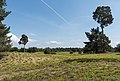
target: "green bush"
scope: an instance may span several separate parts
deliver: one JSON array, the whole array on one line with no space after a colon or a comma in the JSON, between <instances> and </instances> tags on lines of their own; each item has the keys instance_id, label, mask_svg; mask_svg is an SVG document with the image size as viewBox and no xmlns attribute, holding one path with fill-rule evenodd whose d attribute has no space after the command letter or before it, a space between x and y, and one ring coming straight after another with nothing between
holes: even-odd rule
<instances>
[{"instance_id":1,"label":"green bush","mask_svg":"<svg viewBox=\"0 0 120 81\"><path fill-rule=\"evenodd\" d=\"M9 50L12 52L18 52L20 50L16 47L13 47Z\"/></svg>"},{"instance_id":2,"label":"green bush","mask_svg":"<svg viewBox=\"0 0 120 81\"><path fill-rule=\"evenodd\" d=\"M71 51L70 50L70 54L73 54L75 52Z\"/></svg>"},{"instance_id":3,"label":"green bush","mask_svg":"<svg viewBox=\"0 0 120 81\"><path fill-rule=\"evenodd\" d=\"M31 53L34 52L32 53L37 52L38 52L38 48L36 47L31 47L27 49L27 52Z\"/></svg>"},{"instance_id":4,"label":"green bush","mask_svg":"<svg viewBox=\"0 0 120 81\"><path fill-rule=\"evenodd\" d=\"M51 49L49 48L45 48L44 50L44 54L51 54Z\"/></svg>"}]
</instances>

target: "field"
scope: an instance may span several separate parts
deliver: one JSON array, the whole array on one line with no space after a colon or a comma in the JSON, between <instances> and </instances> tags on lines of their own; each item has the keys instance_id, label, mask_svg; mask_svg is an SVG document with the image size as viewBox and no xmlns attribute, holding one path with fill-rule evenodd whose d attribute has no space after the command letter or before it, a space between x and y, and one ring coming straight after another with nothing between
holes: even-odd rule
<instances>
[{"instance_id":1,"label":"field","mask_svg":"<svg viewBox=\"0 0 120 81\"><path fill-rule=\"evenodd\" d=\"M82 55L75 53L77 54L62 53L52 54L48 54L46 55L42 53L0 53L2 55L7 55L5 56L0 61L0 81L120 81L120 55L119 53L107 54L86 54Z\"/></svg>"}]
</instances>

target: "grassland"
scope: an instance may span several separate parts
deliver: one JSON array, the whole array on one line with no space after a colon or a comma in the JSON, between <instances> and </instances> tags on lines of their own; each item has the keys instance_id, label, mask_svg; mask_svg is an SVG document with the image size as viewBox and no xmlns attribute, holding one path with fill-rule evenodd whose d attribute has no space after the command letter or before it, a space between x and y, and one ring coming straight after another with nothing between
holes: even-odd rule
<instances>
[{"instance_id":1,"label":"grassland","mask_svg":"<svg viewBox=\"0 0 120 81\"><path fill-rule=\"evenodd\" d=\"M120 55L119 53L109 54L84 54L86 55L74 54L64 53L50 54L46 55L42 53L0 53L3 55L9 55L7 56L6 56L0 60L0 81L120 81Z\"/></svg>"}]
</instances>

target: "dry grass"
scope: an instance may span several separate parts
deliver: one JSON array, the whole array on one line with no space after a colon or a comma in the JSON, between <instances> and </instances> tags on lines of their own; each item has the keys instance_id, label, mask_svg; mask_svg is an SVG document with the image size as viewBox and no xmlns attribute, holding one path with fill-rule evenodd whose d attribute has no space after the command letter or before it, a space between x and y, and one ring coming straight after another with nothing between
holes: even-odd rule
<instances>
[{"instance_id":1,"label":"dry grass","mask_svg":"<svg viewBox=\"0 0 120 81\"><path fill-rule=\"evenodd\" d=\"M83 55L75 54L61 53L50 55L52 54L46 55L42 53L4 53L8 55L8 56L0 60L0 81L120 81L120 76L119 78L120 72L120 56L117 52L117 54L87 54Z\"/></svg>"}]
</instances>

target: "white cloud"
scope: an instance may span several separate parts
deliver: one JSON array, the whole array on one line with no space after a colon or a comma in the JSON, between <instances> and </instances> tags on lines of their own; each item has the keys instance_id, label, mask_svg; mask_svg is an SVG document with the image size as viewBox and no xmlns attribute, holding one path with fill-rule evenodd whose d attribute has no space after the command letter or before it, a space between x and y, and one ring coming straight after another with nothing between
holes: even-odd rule
<instances>
[{"instance_id":1,"label":"white cloud","mask_svg":"<svg viewBox=\"0 0 120 81\"><path fill-rule=\"evenodd\" d=\"M6 35L8 36L12 36L11 39L12 41L17 42L19 41L19 38L15 35L11 33L10 33Z\"/></svg>"},{"instance_id":2,"label":"white cloud","mask_svg":"<svg viewBox=\"0 0 120 81\"><path fill-rule=\"evenodd\" d=\"M120 42L118 41L112 41L111 44L111 46L116 47L117 44L120 44Z\"/></svg>"},{"instance_id":3,"label":"white cloud","mask_svg":"<svg viewBox=\"0 0 120 81\"><path fill-rule=\"evenodd\" d=\"M28 38L28 41L31 42L36 42L37 40L32 39Z\"/></svg>"},{"instance_id":4,"label":"white cloud","mask_svg":"<svg viewBox=\"0 0 120 81\"><path fill-rule=\"evenodd\" d=\"M50 41L45 43L50 44L61 45L62 43L63 42L56 41Z\"/></svg>"}]
</instances>

